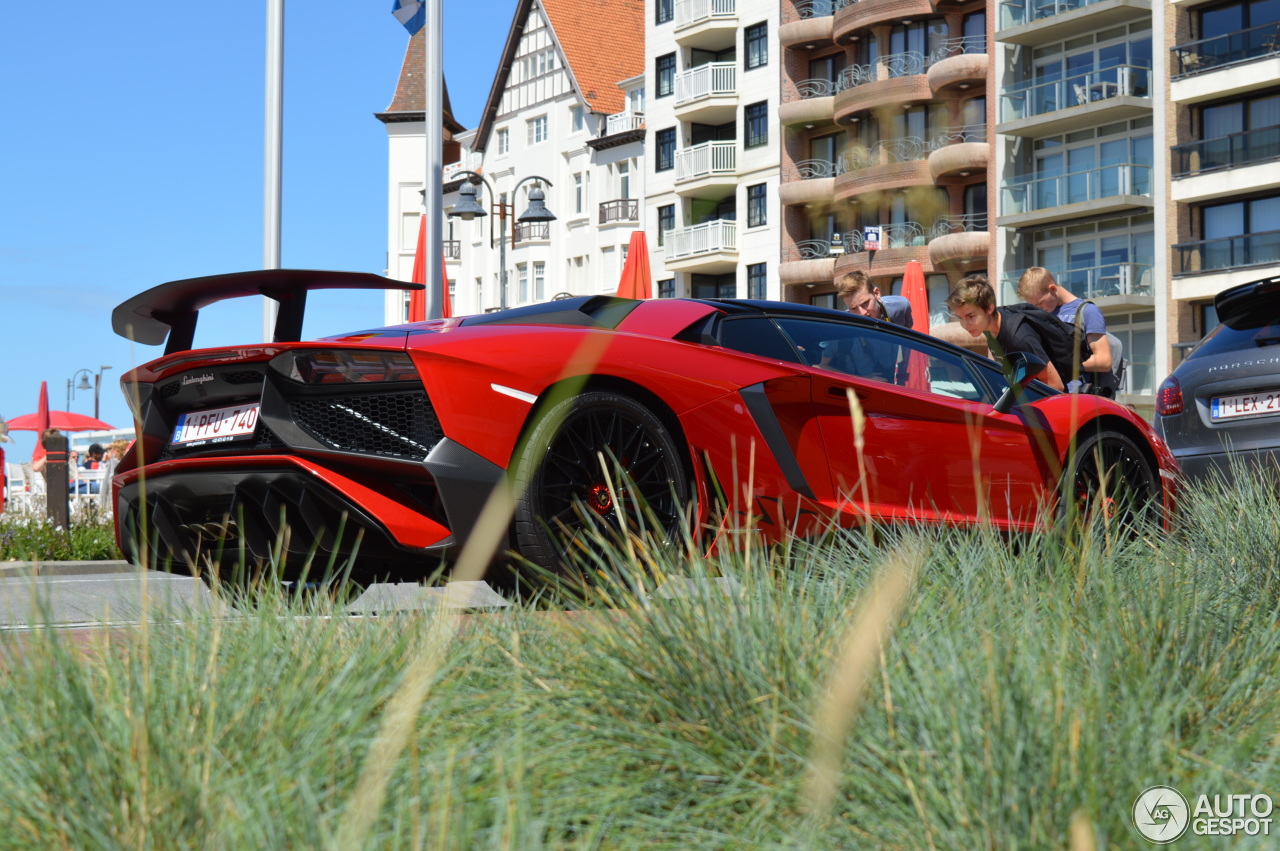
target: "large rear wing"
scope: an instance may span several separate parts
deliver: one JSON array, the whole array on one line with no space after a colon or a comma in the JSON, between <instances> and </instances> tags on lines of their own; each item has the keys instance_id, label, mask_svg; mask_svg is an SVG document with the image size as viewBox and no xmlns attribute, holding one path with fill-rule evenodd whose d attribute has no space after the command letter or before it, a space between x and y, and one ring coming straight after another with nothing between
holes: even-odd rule
<instances>
[{"instance_id":1,"label":"large rear wing","mask_svg":"<svg viewBox=\"0 0 1280 851\"><path fill-rule=\"evenodd\" d=\"M143 344L156 345L167 342L165 355L192 348L198 312L203 308L223 300L259 295L274 299L279 305L273 337L275 342L298 341L301 336L307 293L312 290L337 289L379 290L384 289L422 290L426 285L399 281L368 273L287 269L275 269L234 273L173 281L159 285L132 297L116 307L112 314L113 329L118 335Z\"/></svg>"}]
</instances>

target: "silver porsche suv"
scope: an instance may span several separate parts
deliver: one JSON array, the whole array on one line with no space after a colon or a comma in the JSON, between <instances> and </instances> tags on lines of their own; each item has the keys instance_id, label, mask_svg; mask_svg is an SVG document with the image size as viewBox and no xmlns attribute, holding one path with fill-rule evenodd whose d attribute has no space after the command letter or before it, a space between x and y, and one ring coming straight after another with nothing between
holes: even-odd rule
<instances>
[{"instance_id":1,"label":"silver porsche suv","mask_svg":"<svg viewBox=\"0 0 1280 851\"><path fill-rule=\"evenodd\" d=\"M1217 469L1230 479L1232 460L1249 464L1259 464L1280 478L1280 276L1236 286L1217 295L1214 302L1220 324L1207 334L1157 391L1155 427L1176 456L1185 475L1193 480Z\"/></svg>"}]
</instances>

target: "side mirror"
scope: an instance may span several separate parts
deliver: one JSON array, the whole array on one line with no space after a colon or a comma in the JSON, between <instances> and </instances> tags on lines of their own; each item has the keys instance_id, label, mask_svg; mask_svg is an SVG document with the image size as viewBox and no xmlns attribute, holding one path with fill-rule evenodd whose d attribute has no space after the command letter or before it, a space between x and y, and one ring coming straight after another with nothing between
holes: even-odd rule
<instances>
[{"instance_id":1,"label":"side mirror","mask_svg":"<svg viewBox=\"0 0 1280 851\"><path fill-rule=\"evenodd\" d=\"M993 406L994 413L1005 414L1009 412L1028 384L1044 371L1046 363L1038 357L1023 352L1015 352L1005 358L1005 376L1009 385Z\"/></svg>"}]
</instances>

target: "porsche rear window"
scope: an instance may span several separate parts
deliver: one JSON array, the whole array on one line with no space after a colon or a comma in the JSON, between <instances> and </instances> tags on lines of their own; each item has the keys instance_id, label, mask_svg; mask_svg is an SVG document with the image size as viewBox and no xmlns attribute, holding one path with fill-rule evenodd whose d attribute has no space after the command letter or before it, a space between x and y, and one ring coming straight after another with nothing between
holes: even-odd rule
<instances>
[{"instance_id":1,"label":"porsche rear window","mask_svg":"<svg viewBox=\"0 0 1280 851\"><path fill-rule=\"evenodd\" d=\"M1252 351L1269 346L1280 346L1280 303L1270 309L1235 318L1213 329L1189 356L1187 360L1230 352Z\"/></svg>"}]
</instances>

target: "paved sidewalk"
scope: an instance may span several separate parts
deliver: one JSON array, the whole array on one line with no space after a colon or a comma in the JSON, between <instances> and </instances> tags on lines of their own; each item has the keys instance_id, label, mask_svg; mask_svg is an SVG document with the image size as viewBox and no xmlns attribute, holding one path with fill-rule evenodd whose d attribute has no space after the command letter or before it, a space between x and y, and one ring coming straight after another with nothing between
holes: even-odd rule
<instances>
[{"instance_id":1,"label":"paved sidewalk","mask_svg":"<svg viewBox=\"0 0 1280 851\"><path fill-rule=\"evenodd\" d=\"M16 561L0 562L0 578L35 575L40 576L105 574L110 573L129 573L138 571L138 568L122 560L101 560L97 561L46 561L38 562Z\"/></svg>"}]
</instances>

